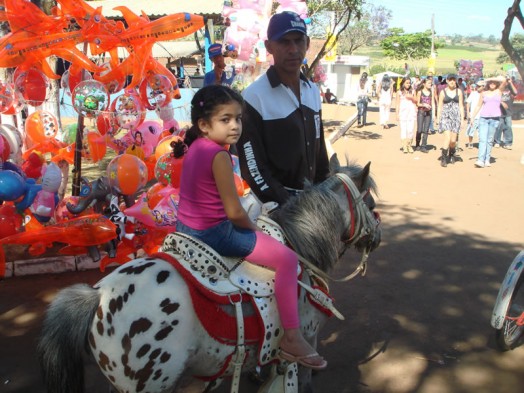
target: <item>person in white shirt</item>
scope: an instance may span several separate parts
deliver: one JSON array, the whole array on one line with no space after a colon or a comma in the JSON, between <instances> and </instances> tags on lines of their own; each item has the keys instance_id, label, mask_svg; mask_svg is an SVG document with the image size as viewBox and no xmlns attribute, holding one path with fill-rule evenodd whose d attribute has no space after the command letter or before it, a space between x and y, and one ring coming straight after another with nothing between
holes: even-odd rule
<instances>
[{"instance_id":1,"label":"person in white shirt","mask_svg":"<svg viewBox=\"0 0 524 393\"><path fill-rule=\"evenodd\" d=\"M473 111L476 107L478 103L480 98L480 94L485 86L485 81L481 80L471 85L471 92L467 98L466 103L468 122L466 133L468 137L468 143L466 144L466 148L473 149L473 138L476 130L478 134L478 130L480 114L479 112L474 120L471 118Z\"/></svg>"}]
</instances>

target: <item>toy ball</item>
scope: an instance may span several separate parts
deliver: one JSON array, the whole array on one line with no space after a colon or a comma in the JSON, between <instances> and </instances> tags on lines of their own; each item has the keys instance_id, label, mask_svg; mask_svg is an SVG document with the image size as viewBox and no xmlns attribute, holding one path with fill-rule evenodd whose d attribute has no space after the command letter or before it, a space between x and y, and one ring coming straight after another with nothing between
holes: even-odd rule
<instances>
[{"instance_id":1,"label":"toy ball","mask_svg":"<svg viewBox=\"0 0 524 393\"><path fill-rule=\"evenodd\" d=\"M12 203L4 203L0 208L0 239L13 235L21 231L22 226L23 222L23 217L17 211L15 207Z\"/></svg>"},{"instance_id":2,"label":"toy ball","mask_svg":"<svg viewBox=\"0 0 524 393\"><path fill-rule=\"evenodd\" d=\"M113 112L113 116L118 126L124 129L134 129L140 125L145 119L145 111L138 95L133 92L126 92L118 96L111 104L111 111Z\"/></svg>"},{"instance_id":3,"label":"toy ball","mask_svg":"<svg viewBox=\"0 0 524 393\"><path fill-rule=\"evenodd\" d=\"M183 158L175 158L172 153L166 153L158 159L155 168L155 177L159 182L165 186L169 185L175 188L179 188L180 184L180 180L183 163Z\"/></svg>"},{"instance_id":4,"label":"toy ball","mask_svg":"<svg viewBox=\"0 0 524 393\"><path fill-rule=\"evenodd\" d=\"M0 200L7 201L14 201L26 193L27 187L25 179L19 174L13 171L9 170L2 170L0 173Z\"/></svg>"},{"instance_id":5,"label":"toy ball","mask_svg":"<svg viewBox=\"0 0 524 393\"><path fill-rule=\"evenodd\" d=\"M162 156L167 153L172 153L173 149L171 145L172 142L183 141L181 137L177 135L171 135L163 138L159 141L155 149L155 156L157 160Z\"/></svg>"},{"instance_id":6,"label":"toy ball","mask_svg":"<svg viewBox=\"0 0 524 393\"><path fill-rule=\"evenodd\" d=\"M61 80L61 87L70 97L74 89L81 81L85 81L93 79L91 74L87 70L83 69L76 69L72 66L67 70L63 73Z\"/></svg>"},{"instance_id":7,"label":"toy ball","mask_svg":"<svg viewBox=\"0 0 524 393\"><path fill-rule=\"evenodd\" d=\"M74 89L72 95L72 101L74 109L81 115L90 118L96 117L100 111L105 111L109 105L109 94L104 84L95 80L87 80L79 83Z\"/></svg>"},{"instance_id":8,"label":"toy ball","mask_svg":"<svg viewBox=\"0 0 524 393\"><path fill-rule=\"evenodd\" d=\"M127 154L123 154L114 158L109 164L107 168L107 175L110 186L114 188L119 193L125 195L131 195L136 193L147 184L147 168L145 162L133 155Z\"/></svg>"},{"instance_id":9,"label":"toy ball","mask_svg":"<svg viewBox=\"0 0 524 393\"><path fill-rule=\"evenodd\" d=\"M140 96L147 109L152 110L156 109L158 107L163 107L169 104L173 95L173 85L167 76L159 74L152 74L144 78L139 87Z\"/></svg>"},{"instance_id":10,"label":"toy ball","mask_svg":"<svg viewBox=\"0 0 524 393\"><path fill-rule=\"evenodd\" d=\"M65 196L56 206L54 212L54 218L56 222L59 222L72 219L80 216L84 215L95 214L93 206L88 207L79 214L74 214L70 212L67 208L68 203L76 207L78 204L81 198L80 196Z\"/></svg>"},{"instance_id":11,"label":"toy ball","mask_svg":"<svg viewBox=\"0 0 524 393\"><path fill-rule=\"evenodd\" d=\"M10 151L9 160L17 164L21 164L23 160L22 155L23 141L21 133L14 126L7 124L0 124L0 135L8 142Z\"/></svg>"},{"instance_id":12,"label":"toy ball","mask_svg":"<svg viewBox=\"0 0 524 393\"><path fill-rule=\"evenodd\" d=\"M18 72L15 71L14 78L14 85L15 91L18 96L18 100L28 105L37 107L43 104L47 97L50 86L48 79L41 71L34 69Z\"/></svg>"},{"instance_id":13,"label":"toy ball","mask_svg":"<svg viewBox=\"0 0 524 393\"><path fill-rule=\"evenodd\" d=\"M0 158L2 162L4 162L8 160L11 154L9 142L7 140L4 135L0 135Z\"/></svg>"},{"instance_id":14,"label":"toy ball","mask_svg":"<svg viewBox=\"0 0 524 393\"><path fill-rule=\"evenodd\" d=\"M43 143L50 139L55 138L57 134L59 128L57 119L52 113L45 111L37 111L29 115L25 123L25 129L26 133L31 139L35 143Z\"/></svg>"},{"instance_id":15,"label":"toy ball","mask_svg":"<svg viewBox=\"0 0 524 393\"><path fill-rule=\"evenodd\" d=\"M10 84L2 82L0 82L0 113L4 113L9 110L12 106L14 101L14 92L13 88Z\"/></svg>"}]
</instances>

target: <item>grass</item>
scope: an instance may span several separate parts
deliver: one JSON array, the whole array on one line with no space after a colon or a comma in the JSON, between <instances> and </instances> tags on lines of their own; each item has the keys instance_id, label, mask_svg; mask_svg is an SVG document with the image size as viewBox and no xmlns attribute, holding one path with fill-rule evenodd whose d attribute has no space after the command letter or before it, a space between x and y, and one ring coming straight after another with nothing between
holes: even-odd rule
<instances>
[{"instance_id":1,"label":"grass","mask_svg":"<svg viewBox=\"0 0 524 393\"><path fill-rule=\"evenodd\" d=\"M484 64L483 72L485 76L495 75L501 72L501 64L496 64L496 59L503 50L499 47L473 44L467 45L451 45L451 44L437 50L436 67L436 74L445 74L455 72L454 63L459 60L482 60ZM405 61L401 60L395 60L385 57L379 45L371 47L364 47L357 50L354 54L368 56L370 57L370 67L377 65L381 65L388 69L392 69L403 68ZM414 62L422 73L428 68L428 61L425 59ZM414 64L410 64L410 68L414 71Z\"/></svg>"}]
</instances>

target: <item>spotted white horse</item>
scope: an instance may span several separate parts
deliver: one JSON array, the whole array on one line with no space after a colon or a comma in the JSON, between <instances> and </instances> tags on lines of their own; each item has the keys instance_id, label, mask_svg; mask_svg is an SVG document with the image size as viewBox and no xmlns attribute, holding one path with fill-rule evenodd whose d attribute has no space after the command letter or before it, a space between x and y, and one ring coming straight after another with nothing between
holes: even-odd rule
<instances>
[{"instance_id":1,"label":"spotted white horse","mask_svg":"<svg viewBox=\"0 0 524 393\"><path fill-rule=\"evenodd\" d=\"M231 391L237 392L241 373L255 370L256 365L274 364L279 371L258 392L311 392L311 370L302 370L298 379L296 364L282 363L278 357L278 345L282 332L273 294L273 272L240 259L224 258L202 243L185 235L175 233L167 236L161 253L155 256L133 260L117 268L94 286L78 284L62 290L49 306L38 346L38 352L49 393L80 393L84 391L84 356L91 355L114 389L119 392L141 392L160 393L175 392L185 378L200 378L209 382L207 391L224 378L232 376ZM376 192L375 184L369 174L370 163L363 168L352 164L345 167L336 167L338 172L319 185L308 185L302 193L284 205L269 217L262 217L257 224L264 230L291 245L300 256L300 316L303 335L315 346L318 332L330 315L341 316L334 307L324 280L347 247L355 246L363 255L360 271L364 268L368 253L380 244L380 226L371 191Z\"/></svg>"}]
</instances>

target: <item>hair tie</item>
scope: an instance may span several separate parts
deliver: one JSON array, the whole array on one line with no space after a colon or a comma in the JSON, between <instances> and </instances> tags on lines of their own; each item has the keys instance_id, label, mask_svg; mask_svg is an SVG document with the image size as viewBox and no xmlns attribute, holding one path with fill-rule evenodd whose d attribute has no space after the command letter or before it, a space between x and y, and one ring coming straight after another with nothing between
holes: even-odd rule
<instances>
[{"instance_id":1,"label":"hair tie","mask_svg":"<svg viewBox=\"0 0 524 393\"><path fill-rule=\"evenodd\" d=\"M200 107L203 107L204 105L204 101L200 101L199 103Z\"/></svg>"}]
</instances>

